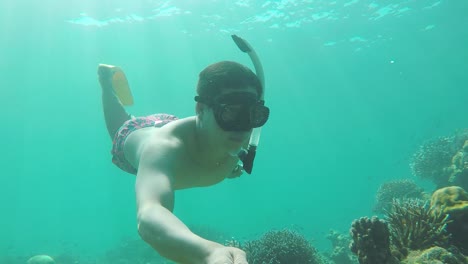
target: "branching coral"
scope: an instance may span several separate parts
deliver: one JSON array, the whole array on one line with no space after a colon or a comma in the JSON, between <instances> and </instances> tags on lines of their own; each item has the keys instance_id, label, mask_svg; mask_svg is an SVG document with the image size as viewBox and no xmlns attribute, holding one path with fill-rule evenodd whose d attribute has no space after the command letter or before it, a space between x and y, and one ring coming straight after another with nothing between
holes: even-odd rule
<instances>
[{"instance_id":1,"label":"branching coral","mask_svg":"<svg viewBox=\"0 0 468 264\"><path fill-rule=\"evenodd\" d=\"M415 199L397 200L395 199L392 204L391 210L389 210L386 217L389 224L389 228L391 235L391 240L392 244L400 254L402 256L406 256L409 250L420 250L429 248L433 246L447 247L451 235L447 232L446 227L449 222L447 215L441 212L434 212L423 200Z\"/></svg>"},{"instance_id":2,"label":"branching coral","mask_svg":"<svg viewBox=\"0 0 468 264\"><path fill-rule=\"evenodd\" d=\"M452 159L456 153L460 151L468 137L468 130L462 130L450 136L437 138L423 143L412 157L410 164L411 169L414 175L426 179L430 179L439 187L447 186L450 178L453 172L451 168L452 167Z\"/></svg>"},{"instance_id":3,"label":"branching coral","mask_svg":"<svg viewBox=\"0 0 468 264\"><path fill-rule=\"evenodd\" d=\"M316 250L303 236L296 232L291 230L286 229L279 231L270 231L266 233L259 239L246 242L241 248L246 252L250 264L261 264L265 263L272 264L320 264L320 259Z\"/></svg>"},{"instance_id":4,"label":"branching coral","mask_svg":"<svg viewBox=\"0 0 468 264\"><path fill-rule=\"evenodd\" d=\"M360 218L360 219L353 221L351 230L350 231L353 241L350 245L351 251L357 255L360 264L377 264L375 263L383 264L398 263L398 261L392 256L390 248L390 233L387 224L382 220L376 217L372 217L372 219L365 217Z\"/></svg>"},{"instance_id":5,"label":"branching coral","mask_svg":"<svg viewBox=\"0 0 468 264\"><path fill-rule=\"evenodd\" d=\"M383 213L391 207L393 199L398 198L416 198L421 199L425 196L423 189L417 185L414 181L406 179L402 180L396 180L387 182L382 184L379 188L377 192L376 199L376 204L373 209L376 213Z\"/></svg>"}]
</instances>

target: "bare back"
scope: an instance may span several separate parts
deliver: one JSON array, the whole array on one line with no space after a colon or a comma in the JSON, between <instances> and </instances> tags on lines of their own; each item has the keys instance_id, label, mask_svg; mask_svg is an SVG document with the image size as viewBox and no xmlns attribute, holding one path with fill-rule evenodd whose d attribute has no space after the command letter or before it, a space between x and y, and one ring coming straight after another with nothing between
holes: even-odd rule
<instances>
[{"instance_id":1,"label":"bare back","mask_svg":"<svg viewBox=\"0 0 468 264\"><path fill-rule=\"evenodd\" d=\"M149 127L140 129L133 132L129 135L125 142L124 148L125 156L129 163L137 169L144 147L148 145L154 146L161 155L154 155L154 160L162 156L171 156L171 160L164 162L173 166L174 189L180 189L213 185L223 180L230 175L233 170L237 165L238 159L233 157L223 164L201 164L194 159L193 155L196 145L195 134L195 117L189 117L174 121L161 127ZM203 160L202 156L196 160Z\"/></svg>"}]
</instances>

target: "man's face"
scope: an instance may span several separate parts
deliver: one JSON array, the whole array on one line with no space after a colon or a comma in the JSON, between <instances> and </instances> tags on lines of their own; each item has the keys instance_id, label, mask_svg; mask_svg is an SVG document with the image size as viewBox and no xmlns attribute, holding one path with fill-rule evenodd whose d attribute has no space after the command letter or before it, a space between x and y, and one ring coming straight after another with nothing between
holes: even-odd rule
<instances>
[{"instance_id":1,"label":"man's face","mask_svg":"<svg viewBox=\"0 0 468 264\"><path fill-rule=\"evenodd\" d=\"M234 126L236 121L243 118L236 115L245 114L245 111L241 111L246 107L241 103L230 102L228 105L220 104L223 108L222 113L216 112L215 107L207 107L203 122L205 127L207 127L210 132L210 137L218 143L224 145L235 154L248 142L253 128L243 129L233 131L222 129L227 125L220 125L215 115L217 114L223 117L218 116L218 119L228 120L232 118ZM256 101L258 96L255 88L249 87L249 88L231 90L233 89L225 89L214 99L221 98L229 98L233 97L246 98Z\"/></svg>"}]
</instances>

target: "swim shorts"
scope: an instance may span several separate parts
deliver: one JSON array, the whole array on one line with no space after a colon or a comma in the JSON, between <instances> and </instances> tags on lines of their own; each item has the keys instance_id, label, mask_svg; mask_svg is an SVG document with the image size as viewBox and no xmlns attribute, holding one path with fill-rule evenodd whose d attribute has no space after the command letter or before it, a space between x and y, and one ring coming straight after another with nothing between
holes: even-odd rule
<instances>
[{"instance_id":1,"label":"swim shorts","mask_svg":"<svg viewBox=\"0 0 468 264\"><path fill-rule=\"evenodd\" d=\"M134 131L142 128L151 127L161 127L170 122L178 119L177 117L172 115L166 114L154 114L149 116L139 117L134 117L123 124L116 133L113 140L113 145L111 153L112 155L112 161L116 166L125 171L132 174L137 174L137 169L132 166L126 159L124 155L124 144L127 137Z\"/></svg>"}]
</instances>

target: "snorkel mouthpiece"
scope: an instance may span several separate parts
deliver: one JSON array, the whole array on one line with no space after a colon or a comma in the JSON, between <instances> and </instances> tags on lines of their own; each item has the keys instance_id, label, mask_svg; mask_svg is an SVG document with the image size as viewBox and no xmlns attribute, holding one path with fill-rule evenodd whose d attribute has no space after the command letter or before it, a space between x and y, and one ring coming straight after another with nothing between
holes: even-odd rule
<instances>
[{"instance_id":1,"label":"snorkel mouthpiece","mask_svg":"<svg viewBox=\"0 0 468 264\"><path fill-rule=\"evenodd\" d=\"M253 163L255 158L256 152L256 146L250 145L249 146L248 150L242 149L238 155L243 164L243 169L249 174L251 174L253 167Z\"/></svg>"}]
</instances>

